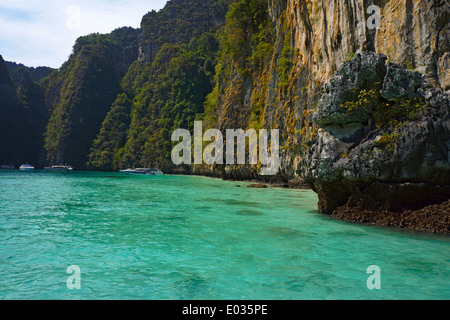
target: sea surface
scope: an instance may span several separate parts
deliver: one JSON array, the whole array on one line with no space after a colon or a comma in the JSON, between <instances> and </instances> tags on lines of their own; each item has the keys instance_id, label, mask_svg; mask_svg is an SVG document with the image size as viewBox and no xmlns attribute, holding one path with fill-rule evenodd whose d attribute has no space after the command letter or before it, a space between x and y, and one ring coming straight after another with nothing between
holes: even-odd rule
<instances>
[{"instance_id":1,"label":"sea surface","mask_svg":"<svg viewBox=\"0 0 450 320\"><path fill-rule=\"evenodd\" d=\"M132 177L116 173L60 173L4 171L0 172L0 299L93 299L208 300L237 299L255 300L342 299L450 299L450 240L448 236L420 233L342 222L317 212L317 195L312 191L275 188L261 189L246 188L249 183L188 176ZM369 266L379 266L379 273L366 273ZM368 283L380 283L380 289L368 289ZM76 266L80 273L67 273L69 266ZM71 285L78 284L79 288L70 289Z\"/></svg>"}]
</instances>

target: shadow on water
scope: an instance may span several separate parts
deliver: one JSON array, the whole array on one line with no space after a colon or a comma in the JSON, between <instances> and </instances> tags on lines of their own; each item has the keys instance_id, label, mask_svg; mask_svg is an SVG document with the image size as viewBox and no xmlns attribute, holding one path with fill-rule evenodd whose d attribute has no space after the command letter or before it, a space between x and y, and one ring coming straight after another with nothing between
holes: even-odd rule
<instances>
[{"instance_id":1,"label":"shadow on water","mask_svg":"<svg viewBox=\"0 0 450 320\"><path fill-rule=\"evenodd\" d=\"M200 211L202 211L209 212L214 211L214 208L209 206L195 206L195 210L196 209Z\"/></svg>"},{"instance_id":2,"label":"shadow on water","mask_svg":"<svg viewBox=\"0 0 450 320\"><path fill-rule=\"evenodd\" d=\"M283 286L288 290L300 293L309 292L311 291L311 287L317 288L317 291L320 291L321 296L326 296L330 295L333 291L330 287L325 284L331 283L333 279L334 275L333 274L321 271L318 271L313 274L308 276L302 277L292 277L291 280L286 281L281 284Z\"/></svg>"},{"instance_id":3,"label":"shadow on water","mask_svg":"<svg viewBox=\"0 0 450 320\"><path fill-rule=\"evenodd\" d=\"M241 210L234 212L236 215L249 216L260 216L265 215L261 212L256 210L248 209L243 209L245 210Z\"/></svg>"},{"instance_id":4,"label":"shadow on water","mask_svg":"<svg viewBox=\"0 0 450 320\"><path fill-rule=\"evenodd\" d=\"M258 202L244 201L245 200L230 199L210 198L205 198L201 199L201 202L210 203L219 203L224 204L228 206L235 206L254 207L260 207L262 204Z\"/></svg>"},{"instance_id":5,"label":"shadow on water","mask_svg":"<svg viewBox=\"0 0 450 320\"><path fill-rule=\"evenodd\" d=\"M178 299L190 299L201 296L205 292L211 292L213 291L209 282L204 278L197 274L187 273L181 273L175 272L171 275L176 277L178 279L174 279L169 283L177 290L178 294Z\"/></svg>"},{"instance_id":6,"label":"shadow on water","mask_svg":"<svg viewBox=\"0 0 450 320\"><path fill-rule=\"evenodd\" d=\"M271 227L270 229L269 227L269 232L273 235L287 237L302 237L303 235L303 233L301 231L286 227Z\"/></svg>"},{"instance_id":7,"label":"shadow on water","mask_svg":"<svg viewBox=\"0 0 450 320\"><path fill-rule=\"evenodd\" d=\"M176 216L165 216L158 218L162 220L173 221L184 221L188 220L184 217Z\"/></svg>"}]
</instances>

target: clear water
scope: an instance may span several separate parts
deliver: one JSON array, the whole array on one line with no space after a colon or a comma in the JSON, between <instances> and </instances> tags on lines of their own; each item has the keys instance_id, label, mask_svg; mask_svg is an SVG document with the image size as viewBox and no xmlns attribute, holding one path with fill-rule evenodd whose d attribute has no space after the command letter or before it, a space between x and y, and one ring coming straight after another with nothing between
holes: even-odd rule
<instances>
[{"instance_id":1,"label":"clear water","mask_svg":"<svg viewBox=\"0 0 450 320\"><path fill-rule=\"evenodd\" d=\"M60 174L10 171L0 173L0 299L214 299L261 299L280 300L303 299L450 299L450 239L446 236L416 233L346 223L315 212L318 197L311 191L279 189L246 189L247 184L200 177L170 176L152 178L123 176L115 173L78 173ZM381 272L381 290L368 290L366 283L369 276L366 271L370 265L379 265ZM67 267L75 264L81 268L81 289L69 290L67 286Z\"/></svg>"}]
</instances>

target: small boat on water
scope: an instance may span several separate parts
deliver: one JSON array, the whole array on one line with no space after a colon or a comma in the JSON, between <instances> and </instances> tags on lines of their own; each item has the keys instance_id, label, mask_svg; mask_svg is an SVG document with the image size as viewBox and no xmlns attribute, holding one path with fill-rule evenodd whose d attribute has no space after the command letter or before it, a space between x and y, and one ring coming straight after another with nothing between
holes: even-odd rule
<instances>
[{"instance_id":1,"label":"small boat on water","mask_svg":"<svg viewBox=\"0 0 450 320\"><path fill-rule=\"evenodd\" d=\"M124 173L128 175L147 176L163 176L164 174L163 172L158 169L152 168L138 168L134 169L131 169L121 170L118 172Z\"/></svg>"},{"instance_id":2,"label":"small boat on water","mask_svg":"<svg viewBox=\"0 0 450 320\"><path fill-rule=\"evenodd\" d=\"M1 165L0 168L2 169L6 169L11 170L15 169L15 166L11 165Z\"/></svg>"},{"instance_id":3,"label":"small boat on water","mask_svg":"<svg viewBox=\"0 0 450 320\"><path fill-rule=\"evenodd\" d=\"M47 167L44 168L44 170L51 172L68 172L73 171L73 167L72 166L54 165L53 166Z\"/></svg>"},{"instance_id":4,"label":"small boat on water","mask_svg":"<svg viewBox=\"0 0 450 320\"><path fill-rule=\"evenodd\" d=\"M23 171L31 171L35 169L33 165L23 164L22 164L19 169Z\"/></svg>"}]
</instances>

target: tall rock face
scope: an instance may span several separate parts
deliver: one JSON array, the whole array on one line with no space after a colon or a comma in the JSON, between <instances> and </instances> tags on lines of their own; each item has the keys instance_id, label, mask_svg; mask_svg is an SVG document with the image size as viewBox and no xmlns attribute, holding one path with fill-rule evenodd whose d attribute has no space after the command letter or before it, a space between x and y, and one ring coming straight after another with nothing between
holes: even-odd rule
<instances>
[{"instance_id":1,"label":"tall rock face","mask_svg":"<svg viewBox=\"0 0 450 320\"><path fill-rule=\"evenodd\" d=\"M13 83L6 63L0 54L0 86L1 110L5 112L11 111L18 101L17 100L16 89Z\"/></svg>"},{"instance_id":2,"label":"tall rock face","mask_svg":"<svg viewBox=\"0 0 450 320\"><path fill-rule=\"evenodd\" d=\"M281 146L281 169L277 179L288 180L302 172L301 162L309 147L307 142L317 134L318 126L312 119L312 115L316 110L323 84L327 82L345 61L352 59L359 52L385 53L389 61L415 69L424 74L432 85L448 90L449 65L448 61L450 8L444 1L406 0L376 1L339 0L335 1L324 1L274 0L270 1L242 0L232 3L227 19L226 34L219 66L216 89L218 93L216 109L211 112L211 118L217 118L220 128L280 128ZM230 178L253 178L257 175L251 166L227 166L224 171ZM370 7L373 3L381 9L378 13ZM379 20L378 29L370 27Z\"/></svg>"},{"instance_id":3,"label":"tall rock face","mask_svg":"<svg viewBox=\"0 0 450 320\"><path fill-rule=\"evenodd\" d=\"M433 85L446 91L450 89L450 59L449 52L450 44L449 40L450 28L450 8L448 1L438 0L429 1L411 0L387 1L385 5L379 4L382 9L380 24L380 29L376 32L373 43L376 51L386 54L391 61L402 64L406 64L409 68L413 68L427 76Z\"/></svg>"},{"instance_id":4,"label":"tall rock face","mask_svg":"<svg viewBox=\"0 0 450 320\"><path fill-rule=\"evenodd\" d=\"M125 144L127 140L127 132L130 125L130 116L132 103L128 98L125 93L118 95L110 110L103 121L100 131L93 143L89 159L88 167L92 169L105 171L112 170L116 171L120 169L118 152Z\"/></svg>"},{"instance_id":5,"label":"tall rock face","mask_svg":"<svg viewBox=\"0 0 450 320\"><path fill-rule=\"evenodd\" d=\"M133 61L137 59L138 51L138 35L139 31L131 28L122 28L105 35L95 34L79 38L74 47L73 53L69 59L60 69L49 76L43 83L46 89L46 98L51 114L45 135L45 147L49 164L63 164L69 162L78 169L85 169L91 146L100 129L102 123L117 95L122 92L121 85L121 80Z\"/></svg>"}]
</instances>

